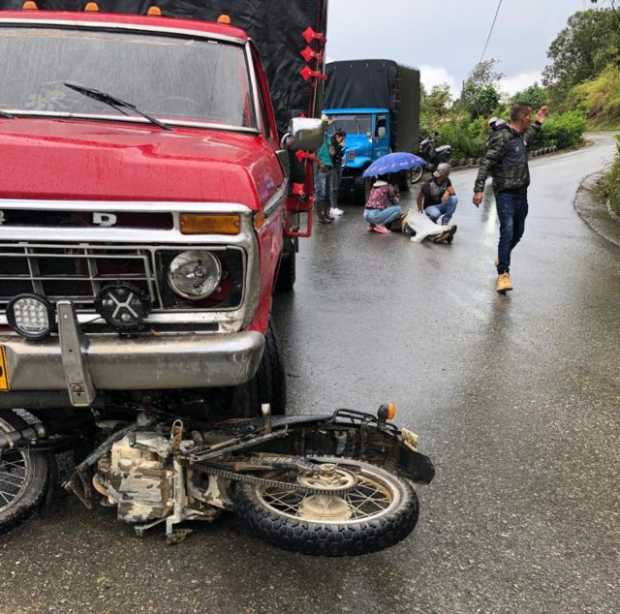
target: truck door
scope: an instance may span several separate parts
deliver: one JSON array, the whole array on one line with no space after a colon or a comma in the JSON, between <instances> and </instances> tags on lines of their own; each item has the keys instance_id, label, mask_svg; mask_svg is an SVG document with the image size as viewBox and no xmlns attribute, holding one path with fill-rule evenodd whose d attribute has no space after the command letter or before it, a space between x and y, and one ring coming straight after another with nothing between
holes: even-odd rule
<instances>
[{"instance_id":1,"label":"truck door","mask_svg":"<svg viewBox=\"0 0 620 614\"><path fill-rule=\"evenodd\" d=\"M384 114L375 116L375 121L373 141L374 148L373 159L376 159L390 153L390 142L389 123L388 116Z\"/></svg>"}]
</instances>

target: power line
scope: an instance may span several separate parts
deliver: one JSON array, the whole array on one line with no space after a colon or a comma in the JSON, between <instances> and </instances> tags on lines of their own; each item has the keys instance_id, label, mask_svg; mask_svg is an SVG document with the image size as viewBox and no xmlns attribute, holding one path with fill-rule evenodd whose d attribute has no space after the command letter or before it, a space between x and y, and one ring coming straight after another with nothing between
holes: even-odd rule
<instances>
[{"instance_id":1,"label":"power line","mask_svg":"<svg viewBox=\"0 0 620 614\"><path fill-rule=\"evenodd\" d=\"M486 53L494 28L496 24L497 20L503 1L504 0L499 0L497 8L486 40L479 62L480 63L482 62Z\"/></svg>"}]
</instances>

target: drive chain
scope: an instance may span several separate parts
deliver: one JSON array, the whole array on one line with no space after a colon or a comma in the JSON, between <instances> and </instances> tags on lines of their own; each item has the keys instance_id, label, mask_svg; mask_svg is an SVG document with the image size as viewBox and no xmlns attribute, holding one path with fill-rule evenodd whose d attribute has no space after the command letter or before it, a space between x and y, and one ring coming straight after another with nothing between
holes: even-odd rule
<instances>
[{"instance_id":1,"label":"drive chain","mask_svg":"<svg viewBox=\"0 0 620 614\"><path fill-rule=\"evenodd\" d=\"M244 474L226 470L200 463L198 463L200 470L208 474L232 481L252 484L266 488L296 491L308 495L344 496L353 489L356 485L335 489L328 488L324 489L304 486L300 484L257 477L252 475Z\"/></svg>"}]
</instances>

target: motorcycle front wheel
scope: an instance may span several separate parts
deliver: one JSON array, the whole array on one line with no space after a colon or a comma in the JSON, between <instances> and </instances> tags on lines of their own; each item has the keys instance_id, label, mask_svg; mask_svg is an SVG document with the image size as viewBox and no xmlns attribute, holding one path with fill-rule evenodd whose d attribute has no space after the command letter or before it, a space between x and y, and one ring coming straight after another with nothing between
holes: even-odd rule
<instances>
[{"instance_id":1,"label":"motorcycle front wheel","mask_svg":"<svg viewBox=\"0 0 620 614\"><path fill-rule=\"evenodd\" d=\"M299 477L296 472L285 469L269 474L268 479L291 484L290 488L283 486L268 486L239 482L235 492L235 510L244 523L257 535L276 546L310 555L335 556L359 555L382 550L396 544L408 536L416 525L419 513L418 499L409 481L373 465L358 460L315 456L312 461L319 464L319 475L311 478ZM335 488L336 495L308 494L293 487L299 484L316 488Z\"/></svg>"},{"instance_id":2,"label":"motorcycle front wheel","mask_svg":"<svg viewBox=\"0 0 620 614\"><path fill-rule=\"evenodd\" d=\"M48 459L46 454L41 452L34 452L24 448L6 450L0 453L0 535L27 519L36 509L42 501L47 489L48 475ZM8 410L1 410L0 415L0 433L5 433L26 428L27 424L13 412Z\"/></svg>"}]
</instances>

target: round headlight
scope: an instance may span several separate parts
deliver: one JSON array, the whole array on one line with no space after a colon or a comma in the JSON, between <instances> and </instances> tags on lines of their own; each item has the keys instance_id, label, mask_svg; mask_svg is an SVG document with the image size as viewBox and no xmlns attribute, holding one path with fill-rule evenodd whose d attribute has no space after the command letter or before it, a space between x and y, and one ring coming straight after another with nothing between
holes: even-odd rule
<instances>
[{"instance_id":1,"label":"round headlight","mask_svg":"<svg viewBox=\"0 0 620 614\"><path fill-rule=\"evenodd\" d=\"M16 297L7 305L7 320L9 324L14 330L25 338L34 339L42 339L48 336L51 332L53 324L53 310L51 305L45 298L31 294L24 294Z\"/></svg>"},{"instance_id":2,"label":"round headlight","mask_svg":"<svg viewBox=\"0 0 620 614\"><path fill-rule=\"evenodd\" d=\"M168 282L173 291L181 297L191 300L201 300L212 294L217 288L220 282L222 274L221 265L219 259L209 252L201 250L190 250L182 253L175 257L169 265Z\"/></svg>"}]
</instances>

